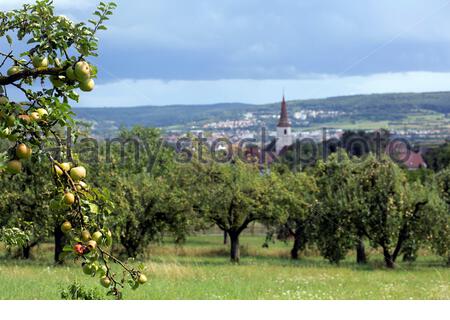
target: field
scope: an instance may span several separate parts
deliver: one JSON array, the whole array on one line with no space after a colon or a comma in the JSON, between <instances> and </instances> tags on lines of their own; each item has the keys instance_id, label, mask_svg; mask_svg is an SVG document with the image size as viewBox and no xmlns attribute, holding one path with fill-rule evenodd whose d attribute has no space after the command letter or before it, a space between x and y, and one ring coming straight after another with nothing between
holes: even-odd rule
<instances>
[{"instance_id":1,"label":"field","mask_svg":"<svg viewBox=\"0 0 450 320\"><path fill-rule=\"evenodd\" d=\"M137 291L125 290L125 299L450 299L450 269L445 267L439 257L423 255L413 264L401 264L394 270L386 270L378 253L374 251L369 252L370 263L366 266L357 266L351 254L340 266L331 265L310 251L299 261L293 261L288 258L290 244L278 242L265 249L261 247L264 237L247 235L242 240L242 260L240 265L233 265L228 262L227 249L223 244L221 236L192 236L182 248L169 244L151 247L144 262L151 281ZM30 261L20 261L6 258L3 250L0 261L0 299L60 299L60 288L65 288L75 280L89 287L97 287L97 280L83 275L80 268L70 262L60 268L51 265L51 245L41 245L33 254L37 257Z\"/></svg>"}]
</instances>

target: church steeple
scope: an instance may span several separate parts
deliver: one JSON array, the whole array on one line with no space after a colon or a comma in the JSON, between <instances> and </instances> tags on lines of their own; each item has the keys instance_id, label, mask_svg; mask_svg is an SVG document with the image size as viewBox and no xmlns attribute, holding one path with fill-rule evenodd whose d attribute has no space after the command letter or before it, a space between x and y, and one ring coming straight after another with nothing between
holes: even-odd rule
<instances>
[{"instance_id":1,"label":"church steeple","mask_svg":"<svg viewBox=\"0 0 450 320\"><path fill-rule=\"evenodd\" d=\"M291 127L291 124L289 120L287 109L287 105L286 103L284 93L283 95L283 100L282 98L280 117L279 122L277 126L280 127Z\"/></svg>"},{"instance_id":2,"label":"church steeple","mask_svg":"<svg viewBox=\"0 0 450 320\"><path fill-rule=\"evenodd\" d=\"M291 130L291 124L289 120L287 109L287 105L286 103L284 93L282 98L280 117L277 127L277 132L276 151L279 155L285 147L291 146L293 142L293 138Z\"/></svg>"}]
</instances>

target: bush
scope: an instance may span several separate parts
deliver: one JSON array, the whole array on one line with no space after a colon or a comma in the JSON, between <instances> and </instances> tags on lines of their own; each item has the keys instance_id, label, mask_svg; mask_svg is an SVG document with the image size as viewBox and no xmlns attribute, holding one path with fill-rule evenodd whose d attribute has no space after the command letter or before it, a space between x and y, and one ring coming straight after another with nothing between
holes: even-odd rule
<instances>
[{"instance_id":1,"label":"bush","mask_svg":"<svg viewBox=\"0 0 450 320\"><path fill-rule=\"evenodd\" d=\"M96 288L87 288L76 281L75 281L65 289L61 289L61 299L66 300L104 300L102 292Z\"/></svg>"}]
</instances>

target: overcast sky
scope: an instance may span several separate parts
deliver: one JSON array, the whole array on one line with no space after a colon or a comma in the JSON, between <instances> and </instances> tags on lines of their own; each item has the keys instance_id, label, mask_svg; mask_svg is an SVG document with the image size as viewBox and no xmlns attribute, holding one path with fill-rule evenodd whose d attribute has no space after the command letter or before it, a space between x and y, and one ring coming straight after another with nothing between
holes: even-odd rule
<instances>
[{"instance_id":1,"label":"overcast sky","mask_svg":"<svg viewBox=\"0 0 450 320\"><path fill-rule=\"evenodd\" d=\"M90 106L161 105L179 103L202 103L235 102L261 103L279 101L284 87L288 99L295 99L364 93L406 91L433 91L450 90L450 0L219 0L117 0L118 8L110 23L109 30L101 34L100 58L97 62L100 72L96 91L83 96L81 105ZM94 8L96 0L54 0L59 12L77 20L86 19ZM0 9L12 9L24 0L1 0Z\"/></svg>"}]
</instances>

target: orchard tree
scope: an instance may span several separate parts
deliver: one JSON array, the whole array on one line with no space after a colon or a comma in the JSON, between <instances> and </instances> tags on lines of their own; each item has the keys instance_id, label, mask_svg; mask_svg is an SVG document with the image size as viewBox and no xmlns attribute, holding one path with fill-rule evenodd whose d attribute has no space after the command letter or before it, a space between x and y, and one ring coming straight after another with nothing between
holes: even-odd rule
<instances>
[{"instance_id":1,"label":"orchard tree","mask_svg":"<svg viewBox=\"0 0 450 320\"><path fill-rule=\"evenodd\" d=\"M194 171L193 175L198 177L196 181L198 202L196 209L204 220L214 223L230 237L230 258L232 262L240 262L240 252L239 237L249 224L257 220L282 219L281 212L274 203L273 198L274 191L272 187L277 175L264 172L256 165L243 163L237 159L228 164L217 164L213 162L206 164L196 164L192 167Z\"/></svg>"},{"instance_id":2,"label":"orchard tree","mask_svg":"<svg viewBox=\"0 0 450 320\"><path fill-rule=\"evenodd\" d=\"M401 168L388 158L377 159L371 155L362 165L359 183L363 191L364 205L360 218L366 235L374 246L382 248L386 267L394 268L396 260L408 242L414 241L419 242L429 237L432 231L429 227L436 223L438 218L442 216L443 203L432 188L423 186L420 182L408 183L407 175Z\"/></svg>"},{"instance_id":3,"label":"orchard tree","mask_svg":"<svg viewBox=\"0 0 450 320\"><path fill-rule=\"evenodd\" d=\"M196 220L194 216L190 193L178 184L179 179L175 176L175 171L166 177L153 177L143 174L116 177L116 183L113 187L113 193L118 200L114 212L114 221L116 225L116 232L119 236L120 241L126 250L128 256L135 257L143 252L151 241L162 241L165 235L172 235L177 243L182 243L190 232L195 229Z\"/></svg>"},{"instance_id":4,"label":"orchard tree","mask_svg":"<svg viewBox=\"0 0 450 320\"><path fill-rule=\"evenodd\" d=\"M317 185L314 177L304 172L295 172L287 171L279 176L279 187L274 189L274 200L279 208L283 210L287 220L284 226L288 231L290 236L294 236L294 242L291 254L291 259L298 259L300 251L304 249L308 241L312 240L311 232L312 228L312 223L315 219L318 191Z\"/></svg>"},{"instance_id":5,"label":"orchard tree","mask_svg":"<svg viewBox=\"0 0 450 320\"><path fill-rule=\"evenodd\" d=\"M113 196L116 200L112 215L110 219L114 232L120 240L128 256L135 257L142 253L151 241L163 241L164 235L172 235L177 243L183 242L187 236L196 227L192 224L197 221L193 216L193 212L190 191L183 187L190 182L182 169L175 164L173 150L162 144L162 140L159 130L149 128L135 127L131 129L121 129L118 140L100 143L100 149L105 152L98 163L92 163L90 168L98 173L95 179L95 184L107 186Z\"/></svg>"},{"instance_id":6,"label":"orchard tree","mask_svg":"<svg viewBox=\"0 0 450 320\"><path fill-rule=\"evenodd\" d=\"M450 265L450 169L448 168L438 173L436 176L435 182L437 187L437 191L441 198L445 204L444 214L440 215L432 225L432 232L429 238L430 242L436 253L447 259L447 265Z\"/></svg>"},{"instance_id":7,"label":"orchard tree","mask_svg":"<svg viewBox=\"0 0 450 320\"><path fill-rule=\"evenodd\" d=\"M364 263L366 259L365 252L360 232L360 226L356 223L362 200L359 194L358 185L355 179L355 167L351 160L344 151L340 150L328 158L326 162L319 161L314 170L317 180L317 186L319 190L318 196L319 200L314 221L316 243L323 256L331 262L337 263L345 258L348 251L353 247L357 246L357 262Z\"/></svg>"},{"instance_id":8,"label":"orchard tree","mask_svg":"<svg viewBox=\"0 0 450 320\"><path fill-rule=\"evenodd\" d=\"M86 274L100 275L100 283L109 289L109 293L121 298L121 289L126 281L124 276L129 275L129 284L135 288L146 281L146 276L141 271L130 267L113 256L109 249L112 240L110 231L104 224L105 218L113 209L107 190L100 188L89 188L86 182L87 172L75 155L68 154L66 161L58 161L64 151L62 138L57 132L59 127L70 127L74 124L70 101L78 101L78 91L90 92L94 89L97 70L87 59L97 56L98 40L96 36L97 32L106 29L105 24L116 5L112 3L100 3L92 19L85 23L74 23L66 17L56 15L51 0L40 0L33 4L25 4L22 8L8 12L0 12L0 39L3 48L8 47L6 51L0 50L0 130L1 136L14 143L0 167L2 171L12 174L21 174L23 170L23 162L33 154L50 160L56 188L60 195L50 203L50 211L65 210L65 218L62 222L61 229L71 239L69 244L64 250L78 260L82 260L83 270ZM111 261L118 264L125 270L121 280L110 267ZM47 149L55 144L61 150L56 155Z\"/></svg>"},{"instance_id":9,"label":"orchard tree","mask_svg":"<svg viewBox=\"0 0 450 320\"><path fill-rule=\"evenodd\" d=\"M23 171L27 174L14 176L4 175L0 175L0 188L2 191L2 200L0 203L0 227L16 227L29 234L28 240L19 247L21 251L20 257L27 259L30 258L30 252L33 247L37 245L47 237L52 234L55 223L56 215L49 215L49 204L51 200L55 195L55 189L52 183L48 178L48 163L39 163L39 161L23 161ZM57 228L61 227L58 223Z\"/></svg>"}]
</instances>

